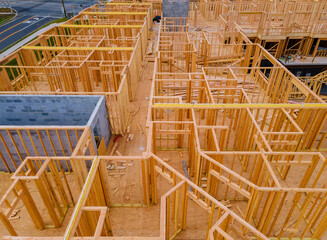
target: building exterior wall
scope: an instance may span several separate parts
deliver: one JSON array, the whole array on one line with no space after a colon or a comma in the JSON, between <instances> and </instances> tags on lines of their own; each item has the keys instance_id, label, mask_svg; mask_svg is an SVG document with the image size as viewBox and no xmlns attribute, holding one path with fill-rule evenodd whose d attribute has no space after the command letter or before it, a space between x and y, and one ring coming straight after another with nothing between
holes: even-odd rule
<instances>
[{"instance_id":1,"label":"building exterior wall","mask_svg":"<svg viewBox=\"0 0 327 240\"><path fill-rule=\"evenodd\" d=\"M189 9L189 0L163 0L162 6L163 16L164 17L188 17Z\"/></svg>"},{"instance_id":2,"label":"building exterior wall","mask_svg":"<svg viewBox=\"0 0 327 240\"><path fill-rule=\"evenodd\" d=\"M8 130L13 137L14 143L11 139L7 131L7 130L0 130L0 134L1 134L9 150L11 155L17 166L19 166L24 159L28 156L70 156L72 153L65 130L58 130L58 135L55 130L49 130L48 132L52 142L52 145L47 133L45 130L38 130L45 147L45 151L44 149L36 131L37 130L30 130L30 134L34 144L33 146L32 142L26 130L20 130L20 133L25 145L24 146L19 136L17 131L13 130ZM0 143L0 151L5 161L6 161L12 172L15 171L15 167L5 146L1 140ZM77 144L78 141L76 135L75 130L67 130L73 149ZM7 171L7 169L2 159L1 158L0 165L0 171ZM83 130L76 130L79 137L83 134ZM59 136L63 146L64 151L63 151L59 140ZM16 150L15 144L18 148Z\"/></svg>"},{"instance_id":3,"label":"building exterior wall","mask_svg":"<svg viewBox=\"0 0 327 240\"><path fill-rule=\"evenodd\" d=\"M4 95L0 97L0 125L13 125L26 126L31 125L48 126L53 125L60 126L77 125L81 126L86 125L99 100L100 96L66 96L32 95Z\"/></svg>"},{"instance_id":4,"label":"building exterior wall","mask_svg":"<svg viewBox=\"0 0 327 240\"><path fill-rule=\"evenodd\" d=\"M78 141L76 134L80 137L82 135L84 127L90 126L93 137L94 144L96 144L95 139L101 140L103 136L107 147L111 134L107 109L104 96L54 96L44 95L40 96L32 95L4 95L0 97L0 133L3 140L0 139L0 171L7 171L4 161L7 163L11 171L15 171L14 161L18 167L27 156L70 156ZM68 134L72 146L70 146L67 135ZM28 133L24 127L28 127L29 135ZM39 132L39 136L36 130L36 128ZM18 134L17 129L20 129ZM48 132L44 129L48 129Z\"/></svg>"},{"instance_id":5,"label":"building exterior wall","mask_svg":"<svg viewBox=\"0 0 327 240\"><path fill-rule=\"evenodd\" d=\"M110 123L108 118L108 114L105 99L106 98L102 96L99 100L87 124L91 128L94 139L96 138L94 137L99 137L99 140L101 140L103 136L107 147L111 136Z\"/></svg>"}]
</instances>

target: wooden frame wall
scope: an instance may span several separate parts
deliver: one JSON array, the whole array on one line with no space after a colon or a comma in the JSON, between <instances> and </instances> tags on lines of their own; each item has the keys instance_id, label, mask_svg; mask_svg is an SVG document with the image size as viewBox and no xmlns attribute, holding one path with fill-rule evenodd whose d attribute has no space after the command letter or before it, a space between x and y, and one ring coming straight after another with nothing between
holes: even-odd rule
<instances>
[{"instance_id":1,"label":"wooden frame wall","mask_svg":"<svg viewBox=\"0 0 327 240\"><path fill-rule=\"evenodd\" d=\"M326 174L326 158L320 153L302 152L304 151L325 151L321 146L326 144L326 137L323 130L326 120L326 103L284 67L262 47L257 44L247 43L241 60L232 65L224 67L202 67L200 71L190 71L185 68L180 71L162 66L169 63L161 60L161 51L166 51L162 44L166 44L162 34L174 36L186 35L191 43L192 34L177 32L167 33L163 31L158 39L158 49L154 71L147 127L150 135L148 150L159 156L166 151L181 152L186 153L188 172L195 184L201 186L205 183L205 190L218 200L243 201L247 203L247 208L243 212L239 212L245 220L267 236L289 239L296 237L320 238L325 230L327 212L324 207L327 202L323 196L327 193L323 180L323 174ZM286 185L289 181L287 176L292 176L294 170L303 172L303 179L299 179L295 185ZM295 94L305 96L305 100L301 100L300 104L291 100ZM270 62L271 67L260 67L263 59ZM174 45L178 46L178 40L184 44L186 37L175 39ZM283 201L289 201L294 204L286 209ZM215 52L211 55L219 60L221 52ZM196 41L205 42L206 38L201 41L199 35L195 35ZM291 231L288 227L297 218ZM289 214L286 218L280 212ZM310 198L318 201L310 202ZM220 47L225 48L223 42ZM196 53L202 54L201 50Z\"/></svg>"},{"instance_id":2,"label":"wooden frame wall","mask_svg":"<svg viewBox=\"0 0 327 240\"><path fill-rule=\"evenodd\" d=\"M250 237L253 235L263 240L269 239L259 232L222 204L162 160L153 154L148 154L142 157L131 157L138 161L145 161L144 171L151 179L144 181L147 199L152 195L152 202L157 204L157 185L156 180L159 175L164 177L171 186L170 190L161 197L160 218L160 235L154 239L170 239L175 237L182 230L186 230L187 224L186 216L188 207L187 201L196 201L196 208L201 208L208 212L208 225L205 238L210 239L218 239L219 234L233 236L237 236L241 233L235 227L240 224ZM45 170L47 166L59 161L68 161L72 164L77 164L85 170L75 176L76 182L80 177L85 186L79 191L79 198L74 202L75 206L74 211L66 228L64 236L56 237L49 237L49 239L78 239L82 237L85 239L98 239L101 235L101 239L113 239L118 237L112 237L112 231L110 222L109 201L102 188L108 187L103 179L102 171L106 171L104 165L107 161L132 159L129 157L112 157L106 156L94 157L76 156L69 158L29 158L24 161L27 164L32 161L40 163L41 169L36 173L36 177L32 176L31 171L28 171L29 176L21 175L18 172L12 177L15 178L14 182L3 199L1 203L5 201L9 194L17 186L16 182L20 183L27 180L36 181L40 184L39 177L46 173L52 174L51 170ZM11 236L5 237L8 239L20 239L13 226L8 222L7 229L11 231ZM224 227L219 224L228 216L231 219L230 224ZM93 161L87 172L83 164L88 161ZM28 189L24 189L24 193L28 193ZM74 175L78 170L74 168ZM35 210L32 205L31 212ZM43 192L48 193L47 188ZM38 239L31 236L30 239ZM52 176L57 176L58 172ZM218 235L214 232L218 230Z\"/></svg>"},{"instance_id":3,"label":"wooden frame wall","mask_svg":"<svg viewBox=\"0 0 327 240\"><path fill-rule=\"evenodd\" d=\"M234 23L238 24L245 34L250 38L254 38L256 43L260 43L264 45L268 42L274 42L273 46L267 48L276 57L287 56L298 54L304 57L312 56L314 61L315 56L325 56L327 51L323 50L312 53L314 40L317 39L319 46L319 41L325 39L327 35L326 28L324 21L327 6L325 2L291 1L285 1L276 3L264 1L254 1L249 2L239 1L199 1L190 3L190 10L189 14L195 26L198 13L207 21L220 21L224 19L228 25ZM295 40L300 39L301 44L298 44L296 48L290 49L287 43L290 40Z\"/></svg>"},{"instance_id":4,"label":"wooden frame wall","mask_svg":"<svg viewBox=\"0 0 327 240\"><path fill-rule=\"evenodd\" d=\"M6 167L8 172L14 172L21 164L24 161L25 157L36 156L71 156L75 147L86 128L81 126L71 127L40 127L36 126L27 127L5 126L1 126L0 131L1 149L4 151L0 151L1 160Z\"/></svg>"},{"instance_id":5,"label":"wooden frame wall","mask_svg":"<svg viewBox=\"0 0 327 240\"><path fill-rule=\"evenodd\" d=\"M1 219L12 236L6 239L20 239L15 230L6 217L21 196L28 196L28 191L16 186L15 181L20 182L25 179L38 181L48 175L58 176L61 172L55 167L45 168L55 161L65 161L69 161L80 193L70 220L63 236L48 238L55 239L114 239L111 227L109 207L113 207L108 186L106 163L117 165L119 161L137 161L141 167L142 190L144 205L158 204L158 178L165 178L172 188L161 197L160 216L160 235L154 239L173 239L182 231L187 231L187 223L186 219L189 199L208 213L208 224L205 239L223 239L254 238L267 240L277 231L277 237L287 239L308 237L320 239L327 227L327 190L322 177L326 172L326 159L319 151L325 143L326 137L318 138L326 121L327 115L327 104L310 89L286 69L260 45L247 42L241 33L221 38L237 44L245 53L229 65L221 67L211 66L210 58L217 59L221 56L225 57L227 51L212 51L206 66L199 64L198 54L205 58L209 56L199 51L199 38L207 41L207 53L214 44L208 41L208 35L189 34L186 19L171 19L162 19L159 33L147 122L147 148L141 157L131 156L94 156L96 151L90 138L90 132L84 131L70 158L66 157L39 157L26 159L13 177L14 183L0 203L6 205L9 210L0 214ZM186 152L189 178L182 174L160 158L161 151ZM246 211L234 212L218 200L236 200L246 202ZM289 102L293 93L304 96L305 100L300 102ZM28 199L23 204L35 215L34 207ZM289 182L289 177L294 173L298 176L300 171L302 178ZM268 60L273 67L261 67L262 59ZM14 201L11 205L6 197L13 193ZM49 194L52 189L41 189L44 195ZM281 211L287 212L287 217L280 215ZM92 165L88 167L85 161L91 161ZM203 178L207 185L202 189ZM41 169L33 169L38 163ZM291 203L285 207L285 200ZM218 47L223 49L225 42ZM288 228L291 223L294 228ZM55 208L49 206L50 211Z\"/></svg>"},{"instance_id":6,"label":"wooden frame wall","mask_svg":"<svg viewBox=\"0 0 327 240\"><path fill-rule=\"evenodd\" d=\"M38 38L1 61L0 72L0 91L39 92L52 92L51 94L58 92L70 94L76 92L86 94L99 93L106 96L109 118L111 122L112 132L117 134L122 133L126 130L129 113L129 101L134 99L135 93L139 78L142 61L145 55L152 16L151 4L139 5L123 5L113 3L108 5L97 5L83 11L77 16L67 22L48 30ZM108 10L103 11L103 7Z\"/></svg>"}]
</instances>

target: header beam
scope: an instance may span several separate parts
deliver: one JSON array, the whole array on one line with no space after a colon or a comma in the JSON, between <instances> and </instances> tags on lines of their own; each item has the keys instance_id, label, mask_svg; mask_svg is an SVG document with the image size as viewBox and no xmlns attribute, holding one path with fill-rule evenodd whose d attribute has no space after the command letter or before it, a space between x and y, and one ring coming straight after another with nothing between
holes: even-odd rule
<instances>
[{"instance_id":1,"label":"header beam","mask_svg":"<svg viewBox=\"0 0 327 240\"><path fill-rule=\"evenodd\" d=\"M68 24L63 24L59 26L61 27L74 28L141 28L144 26L142 25L84 25Z\"/></svg>"},{"instance_id":2,"label":"header beam","mask_svg":"<svg viewBox=\"0 0 327 240\"><path fill-rule=\"evenodd\" d=\"M147 12L82 12L81 14L99 15L146 15L149 13Z\"/></svg>"},{"instance_id":3,"label":"header beam","mask_svg":"<svg viewBox=\"0 0 327 240\"><path fill-rule=\"evenodd\" d=\"M55 47L37 46L23 46L22 49L37 50L49 50L53 51L58 50L109 50L107 51L114 50L131 51L135 50L134 49L133 47Z\"/></svg>"},{"instance_id":4,"label":"header beam","mask_svg":"<svg viewBox=\"0 0 327 240\"><path fill-rule=\"evenodd\" d=\"M254 109L258 108L277 109L283 108L288 109L327 109L327 102L326 104L322 103L316 103L294 104L283 103L279 104L260 103L242 104L201 104L181 103L177 104L171 103L157 103L152 105L152 108L158 108L156 109L167 108L188 109L194 108L197 109L242 109L247 108Z\"/></svg>"},{"instance_id":5,"label":"header beam","mask_svg":"<svg viewBox=\"0 0 327 240\"><path fill-rule=\"evenodd\" d=\"M116 5L120 6L118 5L126 6L135 5L140 6L145 5L149 6L152 4L150 3L132 3L134 2L128 3L113 3L109 2L111 3L105 3L108 5Z\"/></svg>"}]
</instances>

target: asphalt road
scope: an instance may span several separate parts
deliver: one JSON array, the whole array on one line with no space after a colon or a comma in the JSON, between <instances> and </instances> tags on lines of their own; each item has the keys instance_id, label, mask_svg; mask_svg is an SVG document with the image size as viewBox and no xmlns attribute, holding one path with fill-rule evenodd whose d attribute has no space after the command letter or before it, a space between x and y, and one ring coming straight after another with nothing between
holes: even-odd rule
<instances>
[{"instance_id":1,"label":"asphalt road","mask_svg":"<svg viewBox=\"0 0 327 240\"><path fill-rule=\"evenodd\" d=\"M60 18L63 17L62 4L61 0L41 0L33 1L18 0L14 1L9 1L14 9L18 11L21 15L33 15L38 17L41 16L47 16L56 17ZM64 0L66 12L73 12L78 13L82 9L91 6L97 2L94 0ZM82 8L79 6L82 5Z\"/></svg>"},{"instance_id":2,"label":"asphalt road","mask_svg":"<svg viewBox=\"0 0 327 240\"><path fill-rule=\"evenodd\" d=\"M58 18L64 17L63 11L62 4L61 0L44 0L30 1L21 0L17 1L10 1L12 6L18 13L18 17L14 20L4 25L0 26L0 51L4 49L46 24ZM77 14L79 11L96 3L96 1L88 0L64 0L66 12L69 12Z\"/></svg>"}]
</instances>

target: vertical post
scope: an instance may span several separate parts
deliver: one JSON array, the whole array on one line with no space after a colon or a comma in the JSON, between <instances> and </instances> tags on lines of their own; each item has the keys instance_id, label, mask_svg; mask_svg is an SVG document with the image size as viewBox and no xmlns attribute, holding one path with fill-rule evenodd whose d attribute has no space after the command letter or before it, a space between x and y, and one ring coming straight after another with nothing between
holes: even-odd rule
<instances>
[{"instance_id":1,"label":"vertical post","mask_svg":"<svg viewBox=\"0 0 327 240\"><path fill-rule=\"evenodd\" d=\"M320 41L320 39L318 38L314 51L312 55L313 57L312 61L313 63L316 57L317 51Z\"/></svg>"},{"instance_id":2,"label":"vertical post","mask_svg":"<svg viewBox=\"0 0 327 240\"><path fill-rule=\"evenodd\" d=\"M165 228L166 226L166 231L165 240L169 240L170 239L169 236L170 219L170 196L167 196L166 203L166 224Z\"/></svg>"},{"instance_id":3,"label":"vertical post","mask_svg":"<svg viewBox=\"0 0 327 240\"><path fill-rule=\"evenodd\" d=\"M207 231L206 235L206 239L209 239L209 232L212 226L214 211L215 213L215 205L212 201L210 204L211 204L211 210L208 223Z\"/></svg>"},{"instance_id":4,"label":"vertical post","mask_svg":"<svg viewBox=\"0 0 327 240\"><path fill-rule=\"evenodd\" d=\"M182 187L182 196L181 213L181 226L182 230L186 230L186 224L187 208L187 183L185 182Z\"/></svg>"},{"instance_id":5,"label":"vertical post","mask_svg":"<svg viewBox=\"0 0 327 240\"><path fill-rule=\"evenodd\" d=\"M17 232L15 230L8 219L4 215L1 211L0 214L0 219L3 224L9 232L11 236L18 236Z\"/></svg>"},{"instance_id":6,"label":"vertical post","mask_svg":"<svg viewBox=\"0 0 327 240\"><path fill-rule=\"evenodd\" d=\"M65 10L64 0L60 0L62 1L62 4L64 12L65 17L67 18L66 9Z\"/></svg>"},{"instance_id":7,"label":"vertical post","mask_svg":"<svg viewBox=\"0 0 327 240\"><path fill-rule=\"evenodd\" d=\"M197 24L197 6L194 2L194 25L196 28Z\"/></svg>"},{"instance_id":8,"label":"vertical post","mask_svg":"<svg viewBox=\"0 0 327 240\"><path fill-rule=\"evenodd\" d=\"M35 227L41 230L44 226L44 222L33 199L24 182L20 180L18 180L17 183L17 188L18 190L22 190L24 193L21 198L27 210L35 225Z\"/></svg>"}]
</instances>

